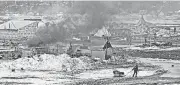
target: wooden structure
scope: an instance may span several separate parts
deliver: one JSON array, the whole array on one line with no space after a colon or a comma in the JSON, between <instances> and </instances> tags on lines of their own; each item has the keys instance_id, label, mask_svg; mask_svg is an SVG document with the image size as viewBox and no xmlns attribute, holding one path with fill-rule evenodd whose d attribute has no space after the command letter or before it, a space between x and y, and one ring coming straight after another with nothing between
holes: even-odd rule
<instances>
[{"instance_id":1,"label":"wooden structure","mask_svg":"<svg viewBox=\"0 0 180 85\"><path fill-rule=\"evenodd\" d=\"M148 37L150 40L151 38L149 38L152 31L152 28L157 27L154 24L151 23L146 21L146 22L142 14L140 19L139 22L137 23L137 25L136 25L136 29L139 33L138 37L143 37L144 38L144 43L147 44L148 41ZM133 35L133 37L136 37L136 35ZM140 36L139 35L140 35ZM151 41L151 40L150 41Z\"/></svg>"},{"instance_id":2,"label":"wooden structure","mask_svg":"<svg viewBox=\"0 0 180 85\"><path fill-rule=\"evenodd\" d=\"M14 50L16 49L0 49L0 57L1 55L3 59L13 59L18 57L18 55L21 55L21 52L17 51Z\"/></svg>"}]
</instances>

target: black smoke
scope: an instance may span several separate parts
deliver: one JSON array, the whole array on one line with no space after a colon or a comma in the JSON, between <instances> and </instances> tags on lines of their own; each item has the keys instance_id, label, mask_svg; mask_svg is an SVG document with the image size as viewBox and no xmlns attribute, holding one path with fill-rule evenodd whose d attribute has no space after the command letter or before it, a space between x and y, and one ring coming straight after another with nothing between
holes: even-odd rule
<instances>
[{"instance_id":1,"label":"black smoke","mask_svg":"<svg viewBox=\"0 0 180 85\"><path fill-rule=\"evenodd\" d=\"M86 20L87 24L85 24L85 25L78 28L81 31L79 32L83 32L87 33L91 31L96 28L102 29L101 28L105 25L105 21L106 22L110 19L111 15L116 14L118 11L116 7L114 2L100 1L77 1L79 2L74 2L74 3L73 7L69 10L69 13L74 14L76 14L87 15Z\"/></svg>"},{"instance_id":2,"label":"black smoke","mask_svg":"<svg viewBox=\"0 0 180 85\"><path fill-rule=\"evenodd\" d=\"M33 45L47 44L57 42L64 42L68 37L72 36L72 31L75 31L79 33L83 33L87 34L91 32L92 30L97 28L101 29L110 18L111 16L112 15L117 13L117 8L115 7L113 2L92 1L87 2L85 1L79 1L73 3L72 7L68 8L66 13L64 13L64 20L60 21L62 22L55 23L57 22L53 23L46 24L46 25L43 29L39 29L36 33L36 36L32 39L28 40L28 45ZM73 18L75 18L74 15L78 15L77 14L81 16L77 18L79 19L77 20ZM79 22L80 20L81 22L81 23Z\"/></svg>"},{"instance_id":3,"label":"black smoke","mask_svg":"<svg viewBox=\"0 0 180 85\"><path fill-rule=\"evenodd\" d=\"M68 29L72 28L68 26L68 19L66 19L60 22L56 22L46 23L47 24L43 27L39 28L35 34L35 36L31 39L27 41L27 44L30 46L38 46L42 44L48 44L58 42L64 42L69 36L70 38L70 34L71 32L67 29L70 28Z\"/></svg>"}]
</instances>

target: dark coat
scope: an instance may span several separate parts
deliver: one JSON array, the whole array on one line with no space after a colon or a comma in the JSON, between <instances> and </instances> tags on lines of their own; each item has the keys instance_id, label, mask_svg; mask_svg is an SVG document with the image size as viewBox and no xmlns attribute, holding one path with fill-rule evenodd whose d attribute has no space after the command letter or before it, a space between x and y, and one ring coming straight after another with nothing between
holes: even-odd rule
<instances>
[{"instance_id":1,"label":"dark coat","mask_svg":"<svg viewBox=\"0 0 180 85\"><path fill-rule=\"evenodd\" d=\"M138 65L137 65L131 70L138 71Z\"/></svg>"}]
</instances>

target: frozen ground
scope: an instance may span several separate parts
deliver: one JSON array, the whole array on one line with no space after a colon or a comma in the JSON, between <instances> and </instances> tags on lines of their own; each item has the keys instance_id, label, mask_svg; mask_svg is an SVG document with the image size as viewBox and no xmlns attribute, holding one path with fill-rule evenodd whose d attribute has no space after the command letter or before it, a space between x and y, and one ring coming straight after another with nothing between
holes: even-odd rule
<instances>
[{"instance_id":1,"label":"frozen ground","mask_svg":"<svg viewBox=\"0 0 180 85\"><path fill-rule=\"evenodd\" d=\"M143 47L128 46L130 47L125 48L125 49L138 50L151 50L162 51L166 51L179 50L180 48L180 47L174 47L164 48L156 47L156 46L141 48Z\"/></svg>"},{"instance_id":2,"label":"frozen ground","mask_svg":"<svg viewBox=\"0 0 180 85\"><path fill-rule=\"evenodd\" d=\"M80 73L77 73L73 75L72 74L71 72L79 69L84 70L91 68L91 65L86 65L89 64L90 64L87 58L83 59L85 58L75 59L70 59L67 55L63 54L58 56L49 55L45 54L38 58L36 57L28 59L26 58L19 59L11 62L2 62L0 66L1 67L0 70L1 74L0 75L0 84L9 84L24 85L28 84L33 85L47 85L45 84L52 85L60 85L68 83L70 83L81 80L87 80L91 79L95 80L100 79L113 79L113 69L108 69L90 70L84 71ZM132 71L131 73L127 73L133 68L115 68L118 70L122 72L125 72L125 78L130 78L131 75L132 77ZM149 76L154 74L156 72L154 71L143 71L143 70L139 72L138 76ZM63 72L64 68L68 69L67 70L67 72ZM19 69L24 66L24 70ZM12 69L15 69L15 72L12 72ZM70 68L74 68L75 69L70 69ZM43 66L45 67L40 67Z\"/></svg>"},{"instance_id":3,"label":"frozen ground","mask_svg":"<svg viewBox=\"0 0 180 85\"><path fill-rule=\"evenodd\" d=\"M16 70L16 72L11 72L11 70L9 69L5 69L4 71L2 68L0 72L4 74L1 74L0 77L0 82L13 83L25 84L40 85L51 84L49 85L62 84L73 82L77 80L92 79L98 79L113 78L113 72L112 74L113 69L104 69L100 70L88 71L78 74L77 74L73 76L67 74L63 72L53 71L31 71L27 70L24 71ZM140 71L138 75L139 76L146 76L153 75L155 71ZM126 75L132 68L126 68L128 69L121 68L117 68L117 70L124 72L125 72ZM132 72L126 76L127 78L131 76L132 76Z\"/></svg>"},{"instance_id":4,"label":"frozen ground","mask_svg":"<svg viewBox=\"0 0 180 85\"><path fill-rule=\"evenodd\" d=\"M86 69L90 69L92 65L87 65L92 63L89 62L91 61L86 58L78 58L71 59L65 54L60 55L56 56L45 54L38 57L40 58L35 57L28 59L30 58L24 58L13 61L3 62L1 62L0 69L1 74L0 75L0 84L5 84L28 85L26 84L35 85L43 85L47 84L52 85L58 85L67 84L79 81L106 79L114 79L113 74L113 69L108 68L104 69L88 70ZM168 70L168 72L160 76L163 78L163 77L176 78L180 78L180 61L176 60L159 59L145 58L139 58L138 60L145 63L150 63L154 65L158 65L162 67L166 70ZM138 76L140 78L147 76L150 76L155 74L157 70L149 70L145 68L140 67L141 70L139 71ZM126 76L122 78L124 79L132 79L132 76L131 78L133 72L130 72L132 68L133 67L128 67L130 68L117 68L115 69L125 73ZM71 71L79 70L78 69L85 70L80 73L76 73L72 75ZM12 69L16 69L15 72L12 72ZM24 66L24 70L19 69ZM67 68L67 72L63 72L65 68L66 70ZM174 65L174 67L171 66Z\"/></svg>"},{"instance_id":5,"label":"frozen ground","mask_svg":"<svg viewBox=\"0 0 180 85\"><path fill-rule=\"evenodd\" d=\"M105 85L103 84L110 85L180 85L180 83L179 68L180 62L176 60L159 59L145 58L139 58L138 60L142 61L140 62L150 63L154 65L158 65L162 67L164 68L163 69L168 70L167 74L166 71L160 73L160 74L151 75L152 73L151 72L153 71L148 72L144 71L141 71L146 73L139 73L140 75L143 74L150 74L151 76L140 76L136 78L128 77L121 77L109 78L101 79L99 78L95 80L88 80L85 82L81 82L74 84L77 85L85 85L83 84L90 85L94 84L97 85ZM109 72L108 71L106 72L107 71L100 73L102 74L101 77L105 74ZM149 70L146 68L144 68L144 70ZM171 67L171 65L174 65L174 67ZM108 77L112 77L110 76L105 76ZM161 69L162 69L162 68L158 68ZM164 70L160 70L162 71ZM122 69L121 70L122 72ZM110 70L109 71L110 73Z\"/></svg>"},{"instance_id":6,"label":"frozen ground","mask_svg":"<svg viewBox=\"0 0 180 85\"><path fill-rule=\"evenodd\" d=\"M1 74L0 76L1 77L0 80L1 83L5 82L4 83L23 84L23 85L26 84L38 85L53 84L59 83L63 84L63 82L66 82L71 81L71 76L66 75L60 72L50 71L45 71L47 72L41 71L26 71L28 70L22 71L17 71L16 69L16 72L11 72L11 70L2 70L2 68L0 72L4 74Z\"/></svg>"},{"instance_id":7,"label":"frozen ground","mask_svg":"<svg viewBox=\"0 0 180 85\"><path fill-rule=\"evenodd\" d=\"M176 78L180 78L180 61L178 60L174 60L160 59L145 58L140 58L140 60L144 62L153 64L154 65L158 65L162 67L166 70L167 70L169 71L161 76L162 77L169 77ZM174 65L174 67L171 66Z\"/></svg>"},{"instance_id":8,"label":"frozen ground","mask_svg":"<svg viewBox=\"0 0 180 85\"><path fill-rule=\"evenodd\" d=\"M101 69L103 70L89 71L82 73L76 75L76 77L84 79L100 79L109 78L113 78L113 69ZM124 77L131 77L133 74L132 70L131 72L132 68L118 68L115 70L121 71L119 72L124 72L126 76ZM154 74L156 72L154 71L139 71L138 76L149 76Z\"/></svg>"},{"instance_id":9,"label":"frozen ground","mask_svg":"<svg viewBox=\"0 0 180 85\"><path fill-rule=\"evenodd\" d=\"M84 70L91 69L93 66L90 65L92 64L88 57L84 56L83 58L83 56L79 58L70 58L67 54L63 54L56 56L54 55L44 54L40 56L35 56L32 58L22 58L12 61L5 62L1 62L0 67L0 73L1 71L0 78L0 83L5 84L5 83L9 84L13 83L14 84L31 84L40 85L51 84L49 85L58 84L63 84L64 82L73 81L73 80L75 77L71 75L73 72L77 72L80 70ZM12 69L15 69L15 72L12 72ZM64 72L65 71L67 72Z\"/></svg>"}]
</instances>

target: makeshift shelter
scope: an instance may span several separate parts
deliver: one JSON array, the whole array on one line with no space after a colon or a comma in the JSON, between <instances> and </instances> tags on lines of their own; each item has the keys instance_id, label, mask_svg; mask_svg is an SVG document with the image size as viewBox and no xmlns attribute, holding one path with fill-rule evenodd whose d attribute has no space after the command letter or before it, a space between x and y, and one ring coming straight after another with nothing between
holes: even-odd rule
<instances>
[{"instance_id":1,"label":"makeshift shelter","mask_svg":"<svg viewBox=\"0 0 180 85\"><path fill-rule=\"evenodd\" d=\"M111 35L109 31L104 27L103 28L98 30L97 33L96 32L94 36L102 37L105 36L110 37Z\"/></svg>"},{"instance_id":2,"label":"makeshift shelter","mask_svg":"<svg viewBox=\"0 0 180 85\"><path fill-rule=\"evenodd\" d=\"M104 39L106 41L103 48L105 50L105 54L104 51L92 51L92 55L94 55L99 54L97 55L102 54L100 56L102 57L98 57L102 60L105 60L103 59L107 60L111 57L110 56L106 56L112 54L112 49L108 49L111 48L112 48L112 46L110 42L109 43L109 38L111 35L109 31L104 27L103 28L98 30L94 35L95 37L99 37L97 39L98 42L103 43L104 43ZM105 59L104 57L105 55Z\"/></svg>"},{"instance_id":3,"label":"makeshift shelter","mask_svg":"<svg viewBox=\"0 0 180 85\"><path fill-rule=\"evenodd\" d=\"M90 35L95 35L97 33L99 29L97 28L95 28L91 33L90 31Z\"/></svg>"},{"instance_id":4,"label":"makeshift shelter","mask_svg":"<svg viewBox=\"0 0 180 85\"><path fill-rule=\"evenodd\" d=\"M149 22L145 21L145 20L142 14L141 17L139 21L136 26L137 26L137 31L138 29L139 34L145 35L147 36L143 36L145 39L145 44L146 44L148 36L150 35L151 29L152 28L156 27L155 26L155 25Z\"/></svg>"},{"instance_id":5,"label":"makeshift shelter","mask_svg":"<svg viewBox=\"0 0 180 85\"><path fill-rule=\"evenodd\" d=\"M145 21L144 17L143 16L142 14L141 17L136 26L141 27L149 27L150 28L155 27L155 25L149 22Z\"/></svg>"}]
</instances>

